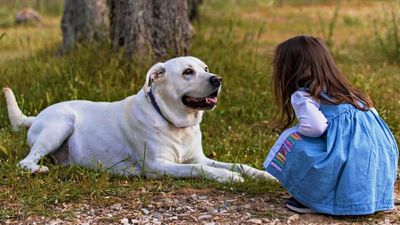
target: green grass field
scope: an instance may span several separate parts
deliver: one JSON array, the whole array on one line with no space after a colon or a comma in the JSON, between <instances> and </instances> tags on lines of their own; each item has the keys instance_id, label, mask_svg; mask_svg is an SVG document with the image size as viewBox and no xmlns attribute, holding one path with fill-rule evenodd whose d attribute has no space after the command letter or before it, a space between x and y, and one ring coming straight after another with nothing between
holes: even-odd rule
<instances>
[{"instance_id":1,"label":"green grass field","mask_svg":"<svg viewBox=\"0 0 400 225\"><path fill-rule=\"evenodd\" d=\"M215 151L217 160L244 163L260 168L266 155L279 134L269 129L268 124L273 117L275 110L271 96L270 80L271 74L271 59L275 45L295 35L304 34L314 35L328 40L339 68L356 86L370 94L378 111L395 134L396 139L400 142L400 39L397 35L400 8L398 2L380 1L344 1L339 5L333 2L319 1L309 5L306 1L288 1L282 4L273 4L273 1L249 0L224 1L219 0L207 0L201 7L201 17L193 23L196 32L190 53L206 62L212 72L224 77L223 91L216 110L206 113L202 125L204 149L207 155ZM114 101L136 93L142 87L147 69L151 66L151 62L123 62L121 53L109 51L109 43L81 46L65 56L61 56L57 53L61 42L60 15L42 8L42 21L39 25L14 26L11 19L16 9L12 4L0 6L0 22L0 85L12 87L23 110L27 115L35 115L43 109L56 102L75 99L86 99L96 101ZM234 192L243 191L252 194L273 194L284 191L277 185L262 181L248 181L244 184L233 184L223 185L203 180L170 180L152 181L139 178L112 177L107 174L77 167L65 168L43 160L50 169L50 174L37 176L19 169L16 165L29 151L26 141L26 132L11 133L4 100L0 97L0 221L9 218L22 219L30 215L45 215L68 216L49 210L49 206L66 202L88 200L102 202L105 195L119 197L145 186L152 192L158 192L175 186L210 187Z\"/></svg>"}]
</instances>

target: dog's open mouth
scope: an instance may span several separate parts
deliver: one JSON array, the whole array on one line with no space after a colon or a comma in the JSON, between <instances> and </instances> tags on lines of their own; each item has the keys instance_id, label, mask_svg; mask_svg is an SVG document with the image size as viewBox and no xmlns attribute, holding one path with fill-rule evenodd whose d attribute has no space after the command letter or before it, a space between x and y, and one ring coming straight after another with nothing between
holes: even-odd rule
<instances>
[{"instance_id":1,"label":"dog's open mouth","mask_svg":"<svg viewBox=\"0 0 400 225\"><path fill-rule=\"evenodd\" d=\"M198 109L211 109L215 106L217 102L218 90L217 90L210 95L206 97L192 97L188 95L184 95L182 98L182 102L187 106L191 108Z\"/></svg>"}]
</instances>

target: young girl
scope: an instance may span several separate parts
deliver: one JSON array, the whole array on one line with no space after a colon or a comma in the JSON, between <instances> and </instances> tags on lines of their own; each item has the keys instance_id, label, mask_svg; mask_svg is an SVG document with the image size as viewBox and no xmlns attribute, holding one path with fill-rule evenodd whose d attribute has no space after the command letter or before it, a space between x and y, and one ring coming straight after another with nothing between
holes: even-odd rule
<instances>
[{"instance_id":1,"label":"young girl","mask_svg":"<svg viewBox=\"0 0 400 225\"><path fill-rule=\"evenodd\" d=\"M378 211L391 210L394 206L394 186L397 174L398 148L395 139L385 122L380 118L369 97L352 86L349 82L339 71L327 47L318 39L308 36L297 36L282 43L277 46L273 63L274 69L273 73L274 91L275 99L280 109L277 119L284 129L288 127L297 119L297 125L284 131L271 150L264 164L267 171L277 178L293 197L286 202L286 206L290 209L300 213L310 213L315 212L336 215L358 215L371 214Z\"/></svg>"}]
</instances>

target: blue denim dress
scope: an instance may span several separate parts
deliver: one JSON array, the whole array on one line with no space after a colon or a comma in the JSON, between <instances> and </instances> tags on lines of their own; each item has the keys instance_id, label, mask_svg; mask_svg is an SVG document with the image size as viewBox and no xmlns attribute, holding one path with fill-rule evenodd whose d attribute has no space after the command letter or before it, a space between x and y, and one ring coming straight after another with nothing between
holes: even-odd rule
<instances>
[{"instance_id":1,"label":"blue denim dress","mask_svg":"<svg viewBox=\"0 0 400 225\"><path fill-rule=\"evenodd\" d=\"M304 136L297 132L297 127L293 127L284 131L269 153L264 164L266 171L276 177L292 196L306 206L317 212L335 215L360 215L371 214L378 211L390 210L394 208L394 185L397 177L398 151L398 146L389 128L374 109L367 111L360 110L349 104L330 105L321 103L320 110L328 120L328 126L326 131L321 137L313 138Z\"/></svg>"}]
</instances>

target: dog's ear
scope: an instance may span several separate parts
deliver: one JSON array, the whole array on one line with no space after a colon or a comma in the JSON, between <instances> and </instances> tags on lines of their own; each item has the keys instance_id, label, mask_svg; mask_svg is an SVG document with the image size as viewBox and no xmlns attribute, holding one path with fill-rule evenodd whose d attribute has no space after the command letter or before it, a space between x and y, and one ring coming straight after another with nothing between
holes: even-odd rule
<instances>
[{"instance_id":1,"label":"dog's ear","mask_svg":"<svg viewBox=\"0 0 400 225\"><path fill-rule=\"evenodd\" d=\"M165 76L166 69L165 68L164 63L159 62L152 66L147 73L146 78L146 80L144 86L145 91L148 92L153 83L155 83L160 82L164 80Z\"/></svg>"}]
</instances>

